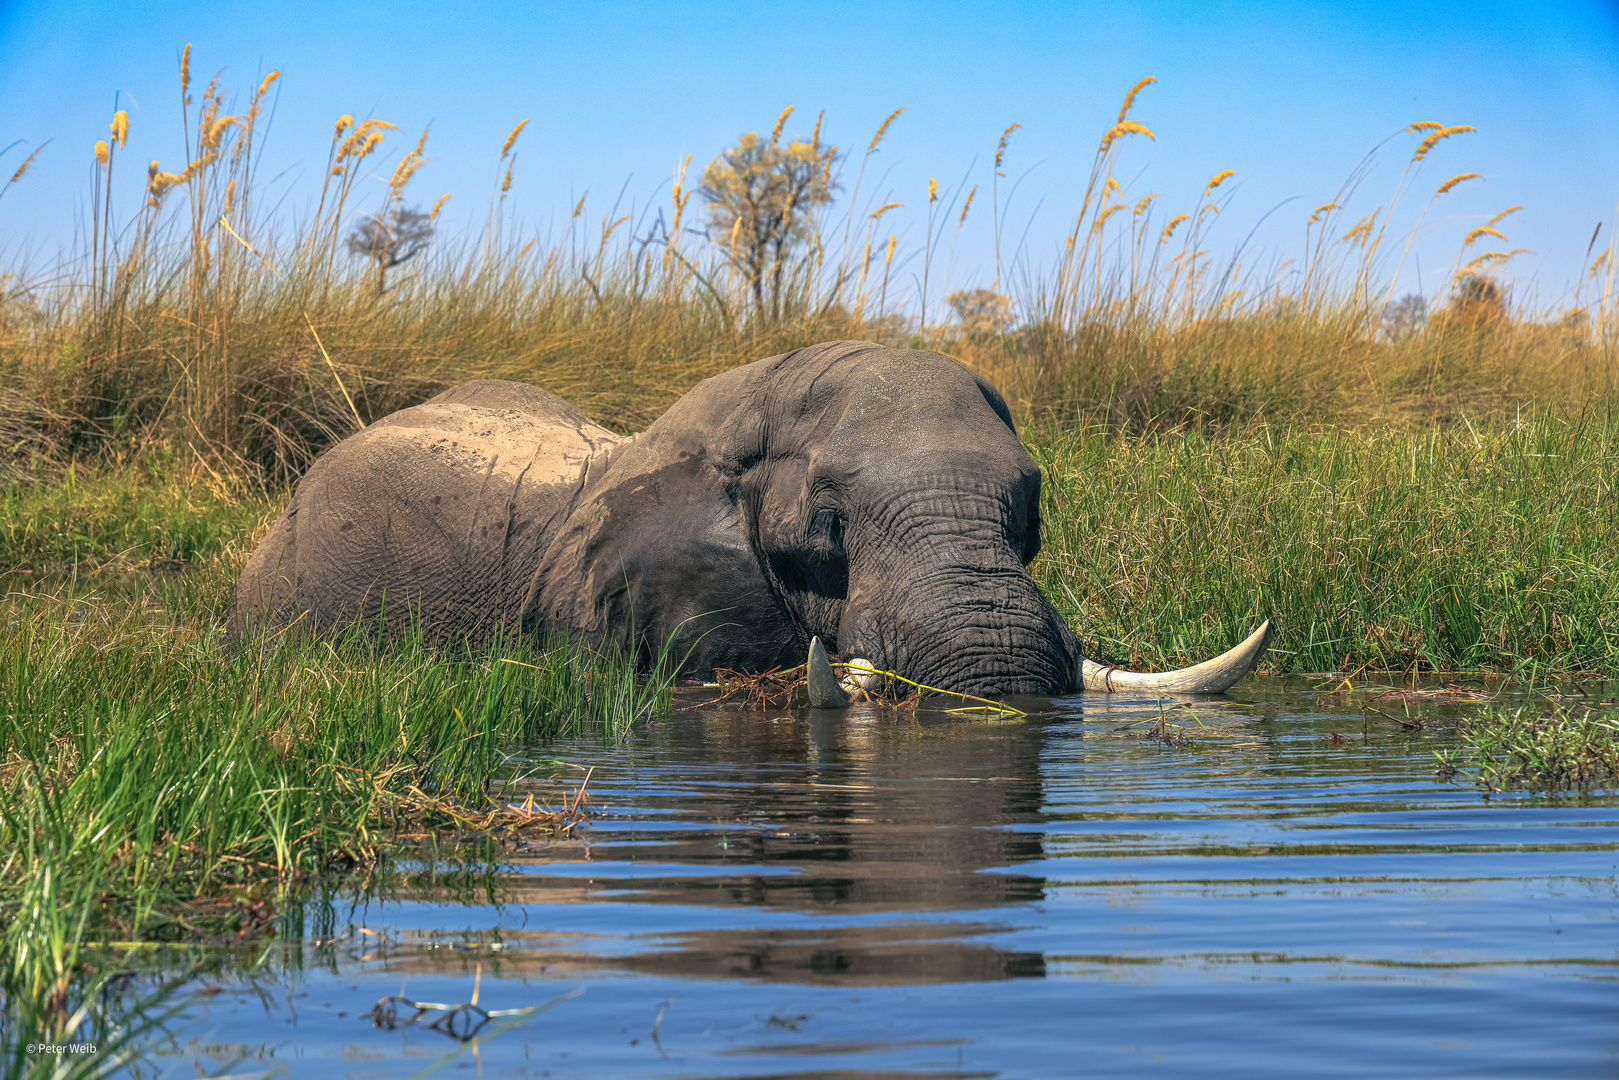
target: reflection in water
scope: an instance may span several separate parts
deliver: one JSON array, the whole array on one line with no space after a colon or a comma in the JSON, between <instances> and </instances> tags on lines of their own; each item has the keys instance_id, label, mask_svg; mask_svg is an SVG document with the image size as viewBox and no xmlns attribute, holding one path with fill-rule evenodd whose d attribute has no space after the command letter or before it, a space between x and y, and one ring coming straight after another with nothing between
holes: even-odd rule
<instances>
[{"instance_id":1,"label":"reflection in water","mask_svg":"<svg viewBox=\"0 0 1619 1080\"><path fill-rule=\"evenodd\" d=\"M913 720L858 705L846 716L819 712L791 717L716 710L680 716L653 729L637 769L609 755L595 759L594 797L606 814L580 841L513 856L500 895L510 905L624 903L756 909L821 916L812 926L697 929L626 934L632 952L589 953L553 945L540 933L518 961L538 968L611 969L688 978L748 978L847 986L996 980L1044 975L1044 957L1038 952L1004 949L986 939L1009 928L995 909L1041 901L1044 879L1017 871L1017 866L1043 859L1042 834L1031 827L1042 821L1041 723L972 724L938 714ZM657 915L637 915L630 926L656 925Z\"/></svg>"},{"instance_id":2,"label":"reflection in water","mask_svg":"<svg viewBox=\"0 0 1619 1080\"><path fill-rule=\"evenodd\" d=\"M452 879L416 873L391 897L327 909L322 929L273 957L253 997L245 981L194 1004L189 1021L251 1048L255 1066L296 1076L409 1076L448 1048L418 1029L383 1033L357 1020L380 996L407 991L415 1000L467 1001L477 979L485 1009L539 1005L581 985L589 992L479 1048L481 1064L506 1075L1022 1076L1135 1071L1153 1063L1198 1075L1343 1072L1600 1075L1619 1062L1619 915L1614 797L1495 799L1434 780L1433 756L1459 706L1425 706L1426 728L1369 724L1354 703L1291 681L1253 681L1244 698L1171 703L1101 697L1032 703L1029 719L1011 724L856 708L845 714L704 709L675 713L623 746L571 743L545 752L595 770L588 789L601 816L573 837L513 849L494 874ZM1196 745L1171 747L1142 735L1163 719L1186 728ZM584 775L572 770L529 785L553 804Z\"/></svg>"}]
</instances>

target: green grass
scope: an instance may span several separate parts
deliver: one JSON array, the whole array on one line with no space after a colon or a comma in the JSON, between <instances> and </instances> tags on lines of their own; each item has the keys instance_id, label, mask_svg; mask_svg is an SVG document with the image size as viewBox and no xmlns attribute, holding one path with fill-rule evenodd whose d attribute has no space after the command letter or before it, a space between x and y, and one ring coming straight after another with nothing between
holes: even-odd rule
<instances>
[{"instance_id":1,"label":"green grass","mask_svg":"<svg viewBox=\"0 0 1619 1080\"><path fill-rule=\"evenodd\" d=\"M1099 431L1055 429L1031 434L1030 449L1047 472L1045 549L1035 575L1099 657L1130 665L1173 666L1229 648L1265 616L1279 628L1263 666L1274 671L1390 670L1497 671L1538 680L1588 671L1619 677L1619 412L1569 418L1543 412L1510 424L1421 430L1266 427L1228 438L1195 432L1121 439Z\"/></svg>"},{"instance_id":2,"label":"green grass","mask_svg":"<svg viewBox=\"0 0 1619 1080\"><path fill-rule=\"evenodd\" d=\"M1487 792L1526 790L1543 792L1569 789L1582 790L1613 786L1619 779L1619 715L1610 707L1604 711L1559 703L1550 709L1528 708L1489 711L1460 725L1461 747L1436 753L1442 775L1464 774Z\"/></svg>"},{"instance_id":3,"label":"green grass","mask_svg":"<svg viewBox=\"0 0 1619 1080\"><path fill-rule=\"evenodd\" d=\"M97 592L83 576L50 592L10 592L0 607L8 632L0 641L0 1015L0 1073L25 1073L23 1042L110 1041L124 1005L110 1006L105 982L125 961L108 958L108 942L201 941L258 932L286 899L321 881L363 873L388 857L398 830L476 829L506 781L524 770L512 753L559 734L592 729L620 735L639 717L668 705L667 676L638 677L626 660L519 642L472 652L430 651L412 640L379 649L362 633L305 647L226 653L215 621L232 569L219 558L184 579L156 583L137 598ZM242 517L215 507L218 534L201 546L221 548ZM60 492L16 497L10 506L72 506ZM172 492L141 505L168 505L172 522L189 520L184 497ZM117 546L125 534L110 528L95 553ZM51 559L52 544L33 549Z\"/></svg>"},{"instance_id":4,"label":"green grass","mask_svg":"<svg viewBox=\"0 0 1619 1080\"><path fill-rule=\"evenodd\" d=\"M154 456L130 466L94 461L85 473L71 466L57 483L0 486L0 574L6 574L9 587L15 589L23 578L43 580L76 575L108 582L115 574L188 570L209 566L214 557L225 552L245 552L280 508L277 499L255 488L216 481L200 469L181 471L172 460Z\"/></svg>"}]
</instances>

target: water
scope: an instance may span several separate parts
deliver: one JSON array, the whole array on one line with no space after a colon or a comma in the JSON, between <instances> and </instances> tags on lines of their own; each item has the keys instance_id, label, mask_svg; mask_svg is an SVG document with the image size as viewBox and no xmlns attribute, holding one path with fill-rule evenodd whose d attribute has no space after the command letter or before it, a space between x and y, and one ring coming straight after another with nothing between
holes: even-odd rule
<instances>
[{"instance_id":1,"label":"water","mask_svg":"<svg viewBox=\"0 0 1619 1080\"><path fill-rule=\"evenodd\" d=\"M1475 788L1436 779L1433 751L1453 744L1446 720L1478 706L1423 706L1427 727L1411 731L1350 701L1292 680L1248 680L1232 698L1199 701L1171 715L1196 741L1187 748L1144 737L1159 703L1097 695L1034 703L1031 717L1015 724L854 708L846 714L704 708L678 712L621 747L581 740L546 752L593 771L588 788L600 816L568 838L519 846L493 876L409 883L388 899L338 904L332 937L269 946L254 972L202 980L181 996L187 1010L141 1067L146 1076L410 1077L459 1050L436 1074L501 1077L1063 1077L1080 1075L1615 1076L1619 1061L1619 797L1482 797ZM555 1005L469 1047L422 1023L386 1030L365 1016L384 994L451 1004L471 1000L475 983L484 1009ZM584 775L571 768L533 787L553 804Z\"/></svg>"}]
</instances>

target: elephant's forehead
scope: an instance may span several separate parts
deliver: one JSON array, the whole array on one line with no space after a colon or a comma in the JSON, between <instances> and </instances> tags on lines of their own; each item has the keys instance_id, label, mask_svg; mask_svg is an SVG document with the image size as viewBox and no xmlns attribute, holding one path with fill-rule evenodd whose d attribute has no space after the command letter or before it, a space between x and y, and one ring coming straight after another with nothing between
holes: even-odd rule
<instances>
[{"instance_id":1,"label":"elephant's forehead","mask_svg":"<svg viewBox=\"0 0 1619 1080\"><path fill-rule=\"evenodd\" d=\"M846 380L843 404L826 444L829 451L883 452L919 449L937 453L965 447L981 453L1022 451L1015 435L989 405L972 376L958 365L950 365L957 370L917 370L915 365L872 365Z\"/></svg>"}]
</instances>

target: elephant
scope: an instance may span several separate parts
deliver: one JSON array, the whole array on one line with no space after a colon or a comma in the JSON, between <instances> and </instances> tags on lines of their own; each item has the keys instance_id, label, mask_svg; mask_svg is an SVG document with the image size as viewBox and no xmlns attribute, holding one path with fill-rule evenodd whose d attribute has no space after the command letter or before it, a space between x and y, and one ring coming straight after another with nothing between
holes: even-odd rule
<instances>
[{"instance_id":1,"label":"elephant","mask_svg":"<svg viewBox=\"0 0 1619 1080\"><path fill-rule=\"evenodd\" d=\"M625 649L645 668L667 647L689 677L710 677L715 668L762 671L810 661L810 703L825 707L847 703L846 689L890 671L931 688L980 696L1058 695L1082 689L1162 693L1223 691L1247 673L1270 639L1268 621L1232 651L1192 668L1155 674L1121 671L1081 657L1077 636L1027 573L1041 546L1040 470L1021 444L1003 396L965 365L943 354L842 340L806 347L724 371L697 384L640 434L616 435L556 395L530 385L489 379L467 382L378 420L329 449L315 461L241 573L227 630L234 644L301 625L300 633L330 631L363 619L389 633L414 628L434 641L485 642L500 634L561 635ZM865 671L833 679L825 647L863 663Z\"/></svg>"}]
</instances>

